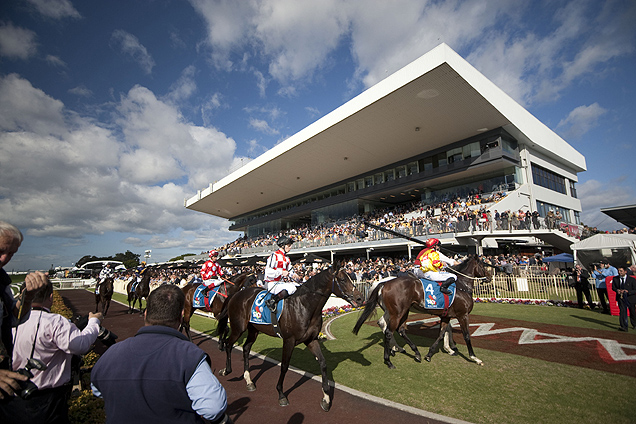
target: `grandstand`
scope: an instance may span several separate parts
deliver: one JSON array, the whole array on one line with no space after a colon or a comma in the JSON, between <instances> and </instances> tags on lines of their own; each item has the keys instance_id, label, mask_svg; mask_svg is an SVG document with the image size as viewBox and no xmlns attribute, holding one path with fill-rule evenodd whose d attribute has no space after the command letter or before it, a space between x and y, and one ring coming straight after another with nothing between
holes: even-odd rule
<instances>
[{"instance_id":1,"label":"grandstand","mask_svg":"<svg viewBox=\"0 0 636 424\"><path fill-rule=\"evenodd\" d=\"M513 243L541 247L548 245L567 252L579 233L581 205L576 193L577 173L586 170L585 158L577 151L491 82L444 43L250 162L184 201L185 208L229 219L232 223L230 229L243 232L248 239L266 241L241 248L238 253L247 255L264 254L271 250L271 240L283 231L309 235L294 245L294 253L326 253L333 256L352 254L369 256L373 252L398 252L410 256L417 243L372 231L364 238L355 237L355 228L330 234L332 228L355 227L354 216L376 219L412 237L424 239L434 234L448 247L459 251L480 252ZM486 218L488 212L494 216L495 212L538 212L542 225L512 225L513 217L507 218L504 225ZM555 214L561 217L556 224L550 217ZM478 215L473 223L470 213Z\"/></svg>"}]
</instances>

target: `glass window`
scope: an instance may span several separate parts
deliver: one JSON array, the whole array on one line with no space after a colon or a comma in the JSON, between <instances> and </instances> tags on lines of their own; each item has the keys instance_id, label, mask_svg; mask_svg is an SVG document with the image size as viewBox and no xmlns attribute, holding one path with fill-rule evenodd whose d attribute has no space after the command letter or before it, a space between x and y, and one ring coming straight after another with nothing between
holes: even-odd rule
<instances>
[{"instance_id":1,"label":"glass window","mask_svg":"<svg viewBox=\"0 0 636 424\"><path fill-rule=\"evenodd\" d=\"M384 177L383 173L378 173L374 175L375 182L376 186L378 184L382 184L384 181Z\"/></svg>"},{"instance_id":2,"label":"glass window","mask_svg":"<svg viewBox=\"0 0 636 424\"><path fill-rule=\"evenodd\" d=\"M396 174L397 178L402 178L406 176L407 174L407 169L406 165L401 165L396 168Z\"/></svg>"},{"instance_id":3,"label":"glass window","mask_svg":"<svg viewBox=\"0 0 636 424\"><path fill-rule=\"evenodd\" d=\"M392 169L387 171L386 171L382 174L384 174L384 181L387 182L393 181L395 179L394 170Z\"/></svg>"},{"instance_id":4,"label":"glass window","mask_svg":"<svg viewBox=\"0 0 636 424\"><path fill-rule=\"evenodd\" d=\"M581 225L580 214L580 212L576 211L574 211L574 216L575 224L580 225Z\"/></svg>"},{"instance_id":5,"label":"glass window","mask_svg":"<svg viewBox=\"0 0 636 424\"><path fill-rule=\"evenodd\" d=\"M538 185L563 194L566 194L565 183L565 178L553 172L539 166L532 164L532 174L534 183Z\"/></svg>"},{"instance_id":6,"label":"glass window","mask_svg":"<svg viewBox=\"0 0 636 424\"><path fill-rule=\"evenodd\" d=\"M414 162L411 162L407 165L408 169L408 173L409 175L416 174L419 172L418 166L418 162L416 161L412 161Z\"/></svg>"},{"instance_id":7,"label":"glass window","mask_svg":"<svg viewBox=\"0 0 636 424\"><path fill-rule=\"evenodd\" d=\"M463 159L462 156L462 148L456 148L454 149L448 150L446 154L447 156L447 162L448 164L460 161Z\"/></svg>"},{"instance_id":8,"label":"glass window","mask_svg":"<svg viewBox=\"0 0 636 424\"><path fill-rule=\"evenodd\" d=\"M577 198L576 183L573 181L569 181L570 193L571 197L576 198Z\"/></svg>"},{"instance_id":9,"label":"glass window","mask_svg":"<svg viewBox=\"0 0 636 424\"><path fill-rule=\"evenodd\" d=\"M420 165L420 170L425 171L423 172L432 171L433 167L433 158L431 157L427 157L419 161Z\"/></svg>"},{"instance_id":10,"label":"glass window","mask_svg":"<svg viewBox=\"0 0 636 424\"><path fill-rule=\"evenodd\" d=\"M351 192L355 191L355 183L353 182L348 182L347 185L347 192Z\"/></svg>"},{"instance_id":11,"label":"glass window","mask_svg":"<svg viewBox=\"0 0 636 424\"><path fill-rule=\"evenodd\" d=\"M448 163L447 156L445 152L444 153L440 153L434 156L434 160L433 161L434 167L439 167L446 166Z\"/></svg>"},{"instance_id":12,"label":"glass window","mask_svg":"<svg viewBox=\"0 0 636 424\"><path fill-rule=\"evenodd\" d=\"M367 176L364 178L365 186L366 187L370 187L374 185L374 180L373 176Z\"/></svg>"},{"instance_id":13,"label":"glass window","mask_svg":"<svg viewBox=\"0 0 636 424\"><path fill-rule=\"evenodd\" d=\"M361 190L365 187L364 184L364 179L361 178L361 179L356 180L356 188L357 190Z\"/></svg>"}]
</instances>

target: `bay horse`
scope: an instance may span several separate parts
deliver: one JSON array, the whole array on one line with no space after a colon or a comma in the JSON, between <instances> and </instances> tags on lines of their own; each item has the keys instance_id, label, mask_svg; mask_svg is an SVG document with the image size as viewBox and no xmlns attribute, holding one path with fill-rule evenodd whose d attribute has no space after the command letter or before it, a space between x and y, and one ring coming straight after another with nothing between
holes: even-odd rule
<instances>
[{"instance_id":1,"label":"bay horse","mask_svg":"<svg viewBox=\"0 0 636 424\"><path fill-rule=\"evenodd\" d=\"M478 256L471 256L454 269L450 267L449 272L453 272L458 275L455 298L452 304L447 310L441 309L425 309L425 293L421 281L416 276L403 276L378 284L369 296L365 308L354 326L353 333L357 334L362 325L375 311L378 305L385 312L377 322L384 334L384 362L391 369L395 368L389 357L395 354L394 346L397 346L393 334L396 330L414 352L416 361L421 363L421 355L416 346L406 334L406 321L410 311L428 313L440 317L440 331L438 337L430 347L425 358L429 363L439 343L445 336L450 337L452 344L452 329L449 323L452 318L457 318L469 353L470 359L479 365L483 365L482 361L475 356L470 339L469 326L469 315L473 308L474 302L472 295L475 280L487 280L489 275L483 263ZM405 352L402 348L397 347L400 352Z\"/></svg>"},{"instance_id":2,"label":"bay horse","mask_svg":"<svg viewBox=\"0 0 636 424\"><path fill-rule=\"evenodd\" d=\"M141 280L137 286L134 292L131 291L133 283L135 282L135 276L127 285L127 298L129 306L128 314L133 314L135 304L138 300L139 303L140 315L143 315L145 308L142 309L142 300L143 298L147 299L150 292L150 280L153 275L154 277L154 272L148 269L143 275Z\"/></svg>"},{"instance_id":3,"label":"bay horse","mask_svg":"<svg viewBox=\"0 0 636 424\"><path fill-rule=\"evenodd\" d=\"M101 283L97 282L96 291L95 297L96 305L95 311L97 314L100 303L102 308L103 316L106 317L112 297L114 290L114 277L107 277Z\"/></svg>"},{"instance_id":4,"label":"bay horse","mask_svg":"<svg viewBox=\"0 0 636 424\"><path fill-rule=\"evenodd\" d=\"M294 294L284 300L284 307L278 322L280 336L283 340L281 371L276 387L278 393L280 406L287 406L289 402L283 391L283 382L289 366L294 347L301 343L305 344L317 360L321 368L323 397L320 404L323 410L329 411L331 404L327 374L326 361L322 353L318 339L322 326L322 309L332 293L356 307L362 305L363 298L344 269L336 270L329 268L322 271L301 285ZM219 332L224 331L229 319L231 330L231 334L225 346L227 359L225 368L219 371L220 376L227 376L232 372L231 353L233 345L247 329L248 333L243 346L244 370L243 375L249 391L257 390L249 375L249 358L251 348L260 332L273 337L279 337L271 324L254 324L250 322L251 309L257 294L264 290L258 286L241 290L228 300L219 318Z\"/></svg>"},{"instance_id":5,"label":"bay horse","mask_svg":"<svg viewBox=\"0 0 636 424\"><path fill-rule=\"evenodd\" d=\"M226 301L237 292L242 289L256 284L257 280L255 273L242 273L231 277L228 281L224 281L221 285L217 293L214 297L211 305L211 312L217 319ZM201 283L190 283L181 288L185 296L185 300L184 315L182 323L179 328L179 331L184 331L190 341L192 341L190 330L190 320L196 309L205 309L205 307L199 308L193 307L194 294ZM223 345L224 341L227 337L227 332L224 334L219 334L219 350L223 350Z\"/></svg>"}]
</instances>

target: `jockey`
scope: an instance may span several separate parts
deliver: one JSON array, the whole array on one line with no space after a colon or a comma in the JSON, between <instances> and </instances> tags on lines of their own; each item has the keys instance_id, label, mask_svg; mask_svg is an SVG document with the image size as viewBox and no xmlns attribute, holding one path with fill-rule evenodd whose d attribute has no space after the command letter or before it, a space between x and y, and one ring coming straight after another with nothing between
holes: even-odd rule
<instances>
[{"instance_id":1,"label":"jockey","mask_svg":"<svg viewBox=\"0 0 636 424\"><path fill-rule=\"evenodd\" d=\"M99 294L99 288L100 284L104 282L107 278L112 277L113 277L114 273L109 263L106 263L105 265L100 272L98 278L99 280L96 286L95 293L95 294Z\"/></svg>"},{"instance_id":2,"label":"jockey","mask_svg":"<svg viewBox=\"0 0 636 424\"><path fill-rule=\"evenodd\" d=\"M145 267L147 262L143 261L142 261L139 266L135 269L135 273L134 271L135 276L133 284L131 288L131 292L135 291L137 286L141 281L143 276L147 269Z\"/></svg>"},{"instance_id":3,"label":"jockey","mask_svg":"<svg viewBox=\"0 0 636 424\"><path fill-rule=\"evenodd\" d=\"M438 282L443 281L440 291L446 294L452 294L448 287L457 280L457 275L442 270L445 265L453 266L460 264L453 259L449 258L439 251L441 244L439 240L435 238L431 238L426 241L426 248L419 253L414 263L419 266L419 268L423 273L424 278Z\"/></svg>"},{"instance_id":4,"label":"jockey","mask_svg":"<svg viewBox=\"0 0 636 424\"><path fill-rule=\"evenodd\" d=\"M210 290L220 285L224 280L220 277L225 276L220 264L217 263L217 257L219 256L219 252L215 250L210 250L208 254L210 259L204 263L200 272L203 281L201 283L205 285L204 296Z\"/></svg>"},{"instance_id":5,"label":"jockey","mask_svg":"<svg viewBox=\"0 0 636 424\"><path fill-rule=\"evenodd\" d=\"M268 258L265 270L264 277L267 290L274 294L265 304L272 312L275 312L278 301L285 299L296 291L298 284L294 281L298 278L293 272L290 259L287 255L291 249L294 240L284 235L279 237L276 243L280 248Z\"/></svg>"}]
</instances>

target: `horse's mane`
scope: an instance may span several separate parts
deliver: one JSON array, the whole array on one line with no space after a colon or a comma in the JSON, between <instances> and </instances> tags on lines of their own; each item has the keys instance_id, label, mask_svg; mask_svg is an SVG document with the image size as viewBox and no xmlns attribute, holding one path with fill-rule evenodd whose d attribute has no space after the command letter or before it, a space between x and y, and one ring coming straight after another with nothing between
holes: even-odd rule
<instances>
[{"instance_id":1,"label":"horse's mane","mask_svg":"<svg viewBox=\"0 0 636 424\"><path fill-rule=\"evenodd\" d=\"M309 279L299 287L293 295L301 295L307 293L319 291L327 278L327 273L332 272L332 268L327 268Z\"/></svg>"}]
</instances>

